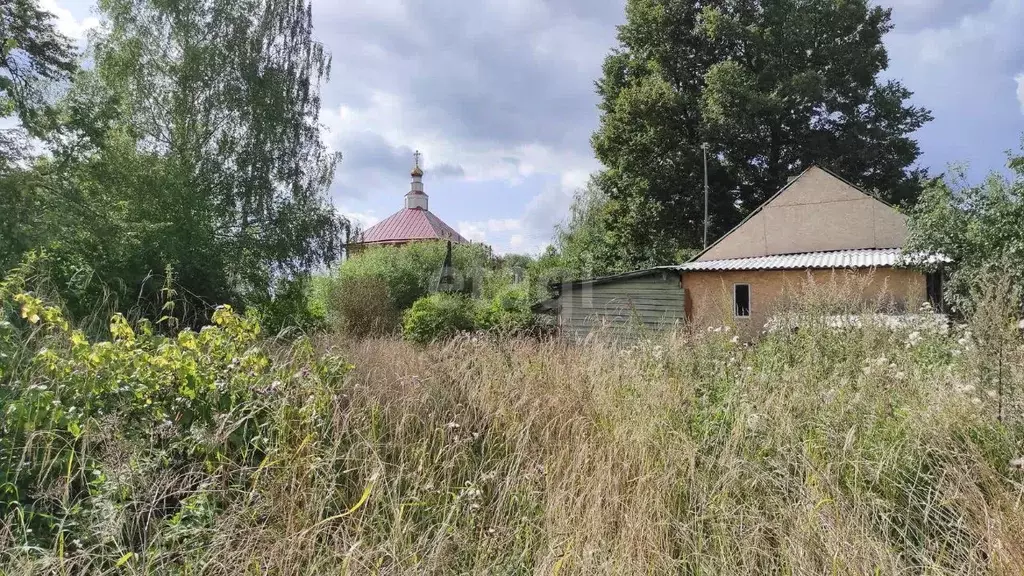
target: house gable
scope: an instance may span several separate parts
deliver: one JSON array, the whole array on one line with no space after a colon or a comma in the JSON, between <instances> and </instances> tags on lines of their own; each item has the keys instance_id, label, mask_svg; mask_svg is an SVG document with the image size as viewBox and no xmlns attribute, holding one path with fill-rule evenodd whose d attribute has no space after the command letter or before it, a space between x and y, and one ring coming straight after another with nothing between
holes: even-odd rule
<instances>
[{"instance_id":1,"label":"house gable","mask_svg":"<svg viewBox=\"0 0 1024 576\"><path fill-rule=\"evenodd\" d=\"M901 248L907 238L907 218L892 207L860 190L824 169L811 167L791 182L734 229L697 257L694 261L704 261L841 250L879 248Z\"/></svg>"}]
</instances>

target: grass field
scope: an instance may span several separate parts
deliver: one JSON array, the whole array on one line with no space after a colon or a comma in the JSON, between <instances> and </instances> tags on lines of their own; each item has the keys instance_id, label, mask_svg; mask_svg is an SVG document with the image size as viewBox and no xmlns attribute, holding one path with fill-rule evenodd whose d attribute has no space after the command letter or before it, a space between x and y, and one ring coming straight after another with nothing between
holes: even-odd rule
<instances>
[{"instance_id":1,"label":"grass field","mask_svg":"<svg viewBox=\"0 0 1024 576\"><path fill-rule=\"evenodd\" d=\"M618 347L599 337L581 345L468 336L425 348L390 339L353 342L330 336L288 344L251 335L252 325L225 315L220 326L185 341L118 332L112 343L83 344L58 327L40 328L8 355L5 438L0 462L8 487L0 517L0 573L385 574L1017 574L1024 572L1023 473L1013 467L1024 446L1016 389L1024 370L1017 340L1000 348L1001 371L977 334L960 327L946 334L864 326L843 331L811 327L768 337L755 346L740 345L728 331L695 331ZM36 417L44 403L71 402L87 380L91 395L77 397L85 412L73 427L56 416Z\"/></svg>"}]
</instances>

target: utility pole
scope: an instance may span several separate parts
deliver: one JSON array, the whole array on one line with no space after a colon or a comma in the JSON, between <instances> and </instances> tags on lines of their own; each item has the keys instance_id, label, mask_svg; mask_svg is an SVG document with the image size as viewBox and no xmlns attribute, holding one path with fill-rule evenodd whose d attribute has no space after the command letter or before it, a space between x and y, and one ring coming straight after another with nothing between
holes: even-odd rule
<instances>
[{"instance_id":1,"label":"utility pole","mask_svg":"<svg viewBox=\"0 0 1024 576\"><path fill-rule=\"evenodd\" d=\"M708 210L709 198L709 193L708 172L707 161L708 143L702 143L704 166L704 242L703 242L705 250L708 245L709 214Z\"/></svg>"}]
</instances>

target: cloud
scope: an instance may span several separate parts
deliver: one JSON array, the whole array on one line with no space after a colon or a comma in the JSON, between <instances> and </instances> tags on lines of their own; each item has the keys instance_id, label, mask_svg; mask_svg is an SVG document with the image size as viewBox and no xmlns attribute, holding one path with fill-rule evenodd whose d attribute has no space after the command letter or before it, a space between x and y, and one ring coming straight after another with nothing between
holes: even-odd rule
<instances>
[{"instance_id":1,"label":"cloud","mask_svg":"<svg viewBox=\"0 0 1024 576\"><path fill-rule=\"evenodd\" d=\"M1017 85L1016 90L1016 96L1021 108L1022 113L1024 113L1024 73L1020 73L1015 76L1015 80Z\"/></svg>"},{"instance_id":2,"label":"cloud","mask_svg":"<svg viewBox=\"0 0 1024 576\"><path fill-rule=\"evenodd\" d=\"M480 223L474 222L459 222L457 228L460 234L467 239L474 242L487 242L487 234L485 228Z\"/></svg>"},{"instance_id":3,"label":"cloud","mask_svg":"<svg viewBox=\"0 0 1024 576\"><path fill-rule=\"evenodd\" d=\"M913 102L932 111L935 119L916 134L924 153L922 164L934 173L941 173L949 163L968 163L973 177L978 178L990 170L1003 168L1004 150L1016 147L1023 127L1019 98L1008 89L1008 80L1024 71L1024 48L1021 43L1019 31L1024 25L1024 4L1018 0L944 0L936 2L921 0L897 0L893 10L895 30L885 38L892 64L886 75L900 80L915 93ZM934 7L935 14L926 15Z\"/></svg>"},{"instance_id":4,"label":"cloud","mask_svg":"<svg viewBox=\"0 0 1024 576\"><path fill-rule=\"evenodd\" d=\"M70 10L64 7L56 0L40 0L39 5L42 9L54 15L58 31L67 36L75 40L84 40L88 31L99 26L99 20L95 17L87 17L80 20L75 17Z\"/></svg>"},{"instance_id":5,"label":"cloud","mask_svg":"<svg viewBox=\"0 0 1024 576\"><path fill-rule=\"evenodd\" d=\"M491 219L484 221L460 221L457 227L462 235L468 239L477 242L486 242L499 241L510 233L523 230L523 222L518 219L508 218L506 219Z\"/></svg>"},{"instance_id":6,"label":"cloud","mask_svg":"<svg viewBox=\"0 0 1024 576\"><path fill-rule=\"evenodd\" d=\"M537 174L560 178L564 172L589 171L595 164L588 140L598 120L593 82L600 76L602 60L614 43L615 26L623 19L624 0L568 0L556 3L539 0L353 0L343 3L315 0L314 13L319 39L335 49L333 80L324 93L323 123L329 128L330 145L345 154L333 193L336 198L363 198L379 190L393 191L406 185L412 150L419 149L427 156L425 170L433 178L516 185Z\"/></svg>"}]
</instances>

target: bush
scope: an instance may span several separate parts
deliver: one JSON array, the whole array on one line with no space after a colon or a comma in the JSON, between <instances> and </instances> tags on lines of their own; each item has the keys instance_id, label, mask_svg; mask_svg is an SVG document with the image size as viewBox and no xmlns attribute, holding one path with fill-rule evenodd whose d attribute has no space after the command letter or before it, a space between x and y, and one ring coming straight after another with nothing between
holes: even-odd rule
<instances>
[{"instance_id":1,"label":"bush","mask_svg":"<svg viewBox=\"0 0 1024 576\"><path fill-rule=\"evenodd\" d=\"M534 299L528 288L521 286L508 286L491 300L482 304L478 309L477 326L480 329L516 335L528 334L536 328L536 318L532 311Z\"/></svg>"},{"instance_id":2,"label":"bush","mask_svg":"<svg viewBox=\"0 0 1024 576\"><path fill-rule=\"evenodd\" d=\"M409 308L419 299L428 295L438 281L446 250L446 244L442 242L424 242L398 247L375 247L353 256L329 275L318 278L313 286L311 305L314 309L322 309L334 327L351 330L358 336L401 329L402 313ZM457 288L472 293L478 291L484 282L480 279L492 273L492 256L489 248L478 244L453 246L453 264L457 273ZM383 287L389 302L388 308L378 301L381 291L371 295L367 286ZM380 313L369 319L373 323L367 327L367 315L363 308L369 303L360 298L375 298L369 306Z\"/></svg>"},{"instance_id":3,"label":"bush","mask_svg":"<svg viewBox=\"0 0 1024 576\"><path fill-rule=\"evenodd\" d=\"M399 329L401 315L393 303L388 285L384 279L372 276L364 277L346 277L329 285L329 319L333 328L341 332L358 338L382 336L395 333Z\"/></svg>"},{"instance_id":4,"label":"bush","mask_svg":"<svg viewBox=\"0 0 1024 576\"><path fill-rule=\"evenodd\" d=\"M288 355L290 361L277 365L263 345L256 319L237 315L227 306L219 307L212 316L213 325L196 332L187 329L174 336L161 336L148 320L133 324L118 314L111 319L108 339L94 342L67 322L62 310L23 290L25 281L15 273L0 286L0 573L34 573L23 564L43 550L56 550L66 573L109 573L134 558L158 557L205 545L211 516L254 489L252 471L264 463L287 428L276 420L282 414L292 424L313 396L302 392L287 411L280 396L302 380L325 378L318 385L337 381L351 368L346 362L313 358L309 344L300 340ZM10 571L15 543L28 557ZM157 529L163 530L161 538L149 538Z\"/></svg>"},{"instance_id":5,"label":"bush","mask_svg":"<svg viewBox=\"0 0 1024 576\"><path fill-rule=\"evenodd\" d=\"M326 318L323 312L312 308L309 303L310 281L309 276L298 276L290 279L277 279L273 293L258 296L250 295L247 299L247 309L253 311L259 319L260 325L273 333L278 333L295 327L304 332L313 332L321 330L326 327Z\"/></svg>"},{"instance_id":6,"label":"bush","mask_svg":"<svg viewBox=\"0 0 1024 576\"><path fill-rule=\"evenodd\" d=\"M423 344L450 338L460 332L475 330L475 306L472 300L462 295L457 295L438 293L416 301L404 316L404 335L406 339Z\"/></svg>"}]
</instances>

